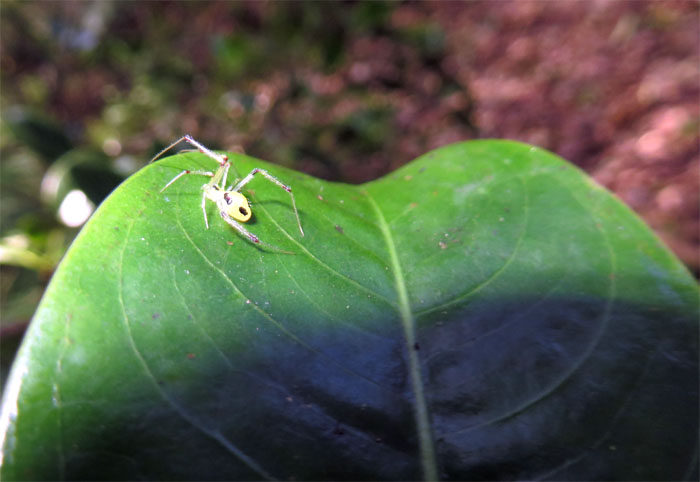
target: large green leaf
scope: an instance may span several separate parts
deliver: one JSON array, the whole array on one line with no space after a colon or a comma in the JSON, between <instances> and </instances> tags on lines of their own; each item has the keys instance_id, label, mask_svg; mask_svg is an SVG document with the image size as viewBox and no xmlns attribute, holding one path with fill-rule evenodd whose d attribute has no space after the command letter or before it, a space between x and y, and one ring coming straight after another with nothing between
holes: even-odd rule
<instances>
[{"instance_id":1,"label":"large green leaf","mask_svg":"<svg viewBox=\"0 0 700 482\"><path fill-rule=\"evenodd\" d=\"M291 255L253 245L224 223L208 202L211 229L205 230L200 207L202 176L185 176L161 195L158 190L182 168L211 169L212 160L198 153L179 154L150 166L130 178L105 201L63 260L32 323L12 373L3 405L3 479L470 479L682 479L697 475L698 383L698 288L692 277L628 209L575 168L543 150L507 141L475 141L448 146L430 153L382 179L360 186L333 184L232 154L240 174L260 165L293 186L306 236L300 236L287 193L262 179L250 183L255 218L248 229Z\"/></svg>"}]
</instances>

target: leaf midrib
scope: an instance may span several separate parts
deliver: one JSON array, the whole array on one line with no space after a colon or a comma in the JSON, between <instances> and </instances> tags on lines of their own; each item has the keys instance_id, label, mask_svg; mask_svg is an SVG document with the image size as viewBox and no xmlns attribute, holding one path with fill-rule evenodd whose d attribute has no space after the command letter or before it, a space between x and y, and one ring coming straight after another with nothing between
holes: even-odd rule
<instances>
[{"instance_id":1,"label":"leaf midrib","mask_svg":"<svg viewBox=\"0 0 700 482\"><path fill-rule=\"evenodd\" d=\"M416 420L419 442L420 456L424 479L429 481L438 480L436 457L426 399L425 392L418 354L416 347L415 320L410 305L405 280L392 234L388 224L381 210L370 194L365 191L366 196L377 218L379 228L385 240L390 258L391 270L394 276L398 300L398 308L404 332L409 363L409 370L414 396L414 415Z\"/></svg>"}]
</instances>

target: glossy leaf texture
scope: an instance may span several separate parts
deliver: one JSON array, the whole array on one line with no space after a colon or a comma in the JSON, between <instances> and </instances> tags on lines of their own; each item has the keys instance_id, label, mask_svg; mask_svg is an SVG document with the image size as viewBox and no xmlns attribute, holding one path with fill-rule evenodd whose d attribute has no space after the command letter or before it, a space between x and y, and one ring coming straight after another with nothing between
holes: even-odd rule
<instances>
[{"instance_id":1,"label":"glossy leaf texture","mask_svg":"<svg viewBox=\"0 0 700 482\"><path fill-rule=\"evenodd\" d=\"M246 227L279 250L255 246L222 221L208 201L209 231L200 212L202 176L184 176L163 193L158 192L181 169L214 169L212 160L198 153L181 154L150 165L126 181L101 206L64 258L33 320L12 373L3 404L3 480L30 479L277 479L412 480L416 479L673 480L696 477L698 445L698 288L694 279L630 210L573 166L546 151L515 142L488 140L455 144L433 151L379 180L358 186L326 182L240 155L230 155L240 175L261 166L293 187L306 237L298 232L288 193L261 178L248 184L254 217Z\"/></svg>"}]
</instances>

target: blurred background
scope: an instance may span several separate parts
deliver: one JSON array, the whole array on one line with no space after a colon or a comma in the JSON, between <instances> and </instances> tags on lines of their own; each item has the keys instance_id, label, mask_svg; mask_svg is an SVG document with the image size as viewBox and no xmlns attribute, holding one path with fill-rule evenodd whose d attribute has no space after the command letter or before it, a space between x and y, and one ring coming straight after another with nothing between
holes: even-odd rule
<instances>
[{"instance_id":1,"label":"blurred background","mask_svg":"<svg viewBox=\"0 0 700 482\"><path fill-rule=\"evenodd\" d=\"M431 149L460 140L489 137L522 140L550 150L581 167L635 210L697 276L699 271L699 221L700 33L697 1L475 2L167 2L79 1L39 2L3 0L0 6L0 326L2 378L54 268L91 212L123 179L146 164L158 150L187 132L211 148L239 151L329 180L358 183L378 178Z\"/></svg>"}]
</instances>

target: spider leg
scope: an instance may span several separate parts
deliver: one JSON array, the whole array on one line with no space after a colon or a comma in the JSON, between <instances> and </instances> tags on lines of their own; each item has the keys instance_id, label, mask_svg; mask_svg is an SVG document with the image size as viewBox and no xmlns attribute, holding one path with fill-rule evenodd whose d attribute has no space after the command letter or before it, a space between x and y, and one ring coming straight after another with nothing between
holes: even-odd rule
<instances>
[{"instance_id":1,"label":"spider leg","mask_svg":"<svg viewBox=\"0 0 700 482\"><path fill-rule=\"evenodd\" d=\"M266 170L258 168L254 168L251 172L236 185L233 190L239 193L243 187L253 179L256 174L262 174L265 178L288 192L291 198L292 203L297 222L301 235L304 236L304 232L302 228L294 196L292 192L292 188L284 184L277 178L269 174Z\"/></svg>"},{"instance_id":2,"label":"spider leg","mask_svg":"<svg viewBox=\"0 0 700 482\"><path fill-rule=\"evenodd\" d=\"M160 190L161 193L167 189L171 185L180 178L185 175L190 174L205 175L203 176L213 177L214 173L207 171L200 171L184 170L178 174L170 181Z\"/></svg>"},{"instance_id":3,"label":"spider leg","mask_svg":"<svg viewBox=\"0 0 700 482\"><path fill-rule=\"evenodd\" d=\"M263 245L282 253L289 254L295 254L281 249L275 246L268 243L262 241L254 234L250 232L246 229L239 223L227 215L225 211L221 211L220 214L222 219L253 243Z\"/></svg>"},{"instance_id":4,"label":"spider leg","mask_svg":"<svg viewBox=\"0 0 700 482\"><path fill-rule=\"evenodd\" d=\"M224 168L222 180L220 182L221 186L225 187L226 183L226 181L229 169L231 164L227 162L226 163Z\"/></svg>"},{"instance_id":5,"label":"spider leg","mask_svg":"<svg viewBox=\"0 0 700 482\"><path fill-rule=\"evenodd\" d=\"M206 229L208 230L209 228L206 210L206 196L207 192L205 191L204 190L202 197L202 201L201 205L204 217Z\"/></svg>"},{"instance_id":6,"label":"spider leg","mask_svg":"<svg viewBox=\"0 0 700 482\"><path fill-rule=\"evenodd\" d=\"M184 140L190 144L195 147L202 153L215 160L222 166L228 164L228 157L225 155L221 155L214 152L204 146L189 135L185 135L179 140L176 143ZM226 169L228 170L228 165Z\"/></svg>"},{"instance_id":7,"label":"spider leg","mask_svg":"<svg viewBox=\"0 0 700 482\"><path fill-rule=\"evenodd\" d=\"M188 136L183 136L172 143L163 149L152 158L149 162L150 163L158 159L159 158L166 152L184 140L186 140Z\"/></svg>"},{"instance_id":8,"label":"spider leg","mask_svg":"<svg viewBox=\"0 0 700 482\"><path fill-rule=\"evenodd\" d=\"M220 155L210 150L194 139L191 135L188 134L181 137L163 149L152 158L149 162L153 162L162 156L166 152L174 147L183 141L185 141L196 148L200 152L217 161L222 166L228 161L228 157L225 155Z\"/></svg>"}]
</instances>

